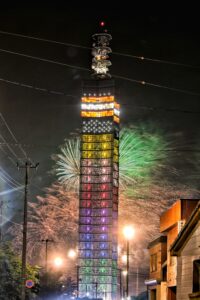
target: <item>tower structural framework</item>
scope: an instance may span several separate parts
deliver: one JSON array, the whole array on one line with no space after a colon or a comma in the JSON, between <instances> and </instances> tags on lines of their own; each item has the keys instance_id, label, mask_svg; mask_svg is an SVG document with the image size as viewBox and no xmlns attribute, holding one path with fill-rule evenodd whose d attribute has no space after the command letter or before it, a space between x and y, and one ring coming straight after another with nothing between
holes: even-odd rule
<instances>
[{"instance_id":1,"label":"tower structural framework","mask_svg":"<svg viewBox=\"0 0 200 300\"><path fill-rule=\"evenodd\" d=\"M82 131L81 138L81 165L80 186L79 219L79 273L78 275L79 297L83 297L111 299L116 299L117 295L117 233L118 211L118 192L119 170L119 111L120 107L115 98L115 93L114 82L108 72L108 68L111 64L108 55L111 51L109 44L111 37L108 33L105 32L93 35L94 42L92 53L94 57L92 61L92 69L94 70L93 79L83 82L83 90L81 102Z\"/></svg>"}]
</instances>

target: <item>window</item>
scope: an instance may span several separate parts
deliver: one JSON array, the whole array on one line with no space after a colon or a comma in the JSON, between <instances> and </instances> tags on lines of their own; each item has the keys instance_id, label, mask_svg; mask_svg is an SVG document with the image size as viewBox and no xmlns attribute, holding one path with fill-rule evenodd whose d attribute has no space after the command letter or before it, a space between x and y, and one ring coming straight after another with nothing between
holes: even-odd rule
<instances>
[{"instance_id":1,"label":"window","mask_svg":"<svg viewBox=\"0 0 200 300\"><path fill-rule=\"evenodd\" d=\"M150 261L150 272L154 272L157 271L157 254L153 254L152 256L151 254Z\"/></svg>"},{"instance_id":2,"label":"window","mask_svg":"<svg viewBox=\"0 0 200 300\"><path fill-rule=\"evenodd\" d=\"M193 263L193 293L198 292L200 291L200 260L194 260Z\"/></svg>"}]
</instances>

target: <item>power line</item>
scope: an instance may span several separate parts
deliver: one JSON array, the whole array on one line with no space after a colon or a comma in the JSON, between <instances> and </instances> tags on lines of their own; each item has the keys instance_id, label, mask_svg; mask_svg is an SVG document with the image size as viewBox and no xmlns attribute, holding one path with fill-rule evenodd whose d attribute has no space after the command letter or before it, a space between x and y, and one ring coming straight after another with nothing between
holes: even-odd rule
<instances>
[{"instance_id":1,"label":"power line","mask_svg":"<svg viewBox=\"0 0 200 300\"><path fill-rule=\"evenodd\" d=\"M145 81L137 80L127 77L117 75L113 75L113 77L124 80L132 82L142 84L140 85L145 85L147 86L160 88L176 92L181 93L182 93L195 96L200 96L200 93L190 91L186 90L180 89L175 88L162 85L149 82Z\"/></svg>"},{"instance_id":2,"label":"power line","mask_svg":"<svg viewBox=\"0 0 200 300\"><path fill-rule=\"evenodd\" d=\"M42 58L35 56L30 55L17 52L4 49L0 49L1 52L12 54L24 57L33 59L45 62L52 63L58 65L67 67L80 70L83 71L90 71L90 69L88 68L77 66L56 61L43 58Z\"/></svg>"},{"instance_id":3,"label":"power line","mask_svg":"<svg viewBox=\"0 0 200 300\"><path fill-rule=\"evenodd\" d=\"M76 96L62 92L58 91L51 90L44 88L39 87L28 84L23 83L21 82L13 81L2 78L0 78L0 81L3 82L14 85L21 87L32 89L34 89L34 90L47 93L59 96L59 95L62 96L76 98Z\"/></svg>"},{"instance_id":4,"label":"power line","mask_svg":"<svg viewBox=\"0 0 200 300\"><path fill-rule=\"evenodd\" d=\"M12 137L17 144L18 142L15 136L12 131L8 125L8 124L2 114L1 112L0 115L0 116L4 124ZM25 157L26 158L27 158L27 154L21 146L19 144L19 148L22 152Z\"/></svg>"},{"instance_id":5,"label":"power line","mask_svg":"<svg viewBox=\"0 0 200 300\"><path fill-rule=\"evenodd\" d=\"M13 185L13 187L17 187L22 186L16 181L7 173L1 168L0 169L0 174L1 178L3 177L6 181Z\"/></svg>"},{"instance_id":6,"label":"power line","mask_svg":"<svg viewBox=\"0 0 200 300\"><path fill-rule=\"evenodd\" d=\"M200 152L200 149L186 149L178 148L175 148L171 149L163 149L165 150L160 149L159 151L164 152ZM55 145L37 144L23 144L24 147L34 148L35 147L41 147L52 148L57 147L56 143ZM15 144L10 144L10 145L14 146L18 146ZM34 186L36 185L31 184ZM1 146L1 142L0 144Z\"/></svg>"},{"instance_id":7,"label":"power line","mask_svg":"<svg viewBox=\"0 0 200 300\"><path fill-rule=\"evenodd\" d=\"M9 145L7 142L7 147L16 159L18 160L18 158L16 154ZM6 143L6 141L2 135L0 133L0 136L4 143Z\"/></svg>"},{"instance_id":8,"label":"power line","mask_svg":"<svg viewBox=\"0 0 200 300\"><path fill-rule=\"evenodd\" d=\"M175 92L177 92L195 96L200 96L200 93L188 91L189 90L179 89L162 85L149 82L142 80L138 80L131 78L114 74L111 75L115 78L116 78L135 83L145 86L144 85L152 87L161 88ZM88 68L82 67L70 64L60 62L53 60L43 58L26 54L8 50L0 48L0 52L2 52L27 58L41 61L58 65L63 66L74 69L79 69L77 70L85 71L89 72L91 70ZM30 85L27 85L19 84L22 86L29 88L34 88ZM3 78L1 81L5 81Z\"/></svg>"},{"instance_id":9,"label":"power line","mask_svg":"<svg viewBox=\"0 0 200 300\"><path fill-rule=\"evenodd\" d=\"M20 186L22 185L11 176L1 167L0 168L0 172L4 173L7 177L11 179L16 186Z\"/></svg>"},{"instance_id":10,"label":"power line","mask_svg":"<svg viewBox=\"0 0 200 300\"><path fill-rule=\"evenodd\" d=\"M15 225L21 226L22 228L22 224L14 222L8 219L7 217L3 216L4 219L8 221L6 222L9 222Z\"/></svg>"},{"instance_id":11,"label":"power line","mask_svg":"<svg viewBox=\"0 0 200 300\"><path fill-rule=\"evenodd\" d=\"M136 59L141 61L145 61L158 63L165 64L173 65L183 67L189 68L200 69L200 67L188 64L179 63L179 62L170 61L159 59L149 58L147 57L134 55L125 53L117 52L113 51L115 52L111 52L115 55ZM65 46L70 47L78 48L83 49L90 50L93 48L77 44L65 42L63 42L52 40L31 36L24 35L10 32L0 30L0 33L3 34L17 37L35 40L51 43Z\"/></svg>"}]
</instances>

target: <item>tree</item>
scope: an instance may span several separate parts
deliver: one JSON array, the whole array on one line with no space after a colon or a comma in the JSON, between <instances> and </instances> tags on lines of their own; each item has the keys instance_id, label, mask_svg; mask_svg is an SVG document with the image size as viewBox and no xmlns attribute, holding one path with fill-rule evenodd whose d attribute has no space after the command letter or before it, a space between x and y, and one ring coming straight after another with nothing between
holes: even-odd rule
<instances>
[{"instance_id":1,"label":"tree","mask_svg":"<svg viewBox=\"0 0 200 300\"><path fill-rule=\"evenodd\" d=\"M17 256L14 253L11 247L10 243L3 243L0 247L0 300L13 300L20 299L21 287L22 282L21 273L21 259ZM32 266L28 264L27 265L27 279L31 279L36 283L38 283L38 279L37 276L39 269L37 266Z\"/></svg>"}]
</instances>

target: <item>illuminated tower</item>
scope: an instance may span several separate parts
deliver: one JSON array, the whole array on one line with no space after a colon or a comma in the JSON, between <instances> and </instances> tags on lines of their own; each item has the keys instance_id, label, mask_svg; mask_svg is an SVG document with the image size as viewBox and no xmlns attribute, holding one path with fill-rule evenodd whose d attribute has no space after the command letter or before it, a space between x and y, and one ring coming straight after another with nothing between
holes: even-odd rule
<instances>
[{"instance_id":1,"label":"illuminated tower","mask_svg":"<svg viewBox=\"0 0 200 300\"><path fill-rule=\"evenodd\" d=\"M83 83L83 92L81 104L82 129L81 142L81 164L80 187L79 231L79 297L83 297L87 296L93 298L116 299L117 295L117 232L118 210L119 149L119 104L117 104L115 97L114 82L108 72L108 68L111 64L108 55L111 51L109 47L109 42L111 39L111 35L105 32L92 35L94 42L92 52L93 57L92 64L92 69L94 70L93 79Z\"/></svg>"}]
</instances>

